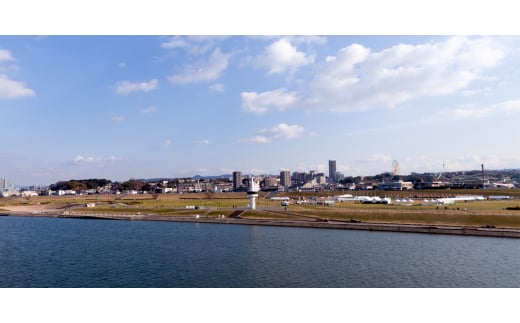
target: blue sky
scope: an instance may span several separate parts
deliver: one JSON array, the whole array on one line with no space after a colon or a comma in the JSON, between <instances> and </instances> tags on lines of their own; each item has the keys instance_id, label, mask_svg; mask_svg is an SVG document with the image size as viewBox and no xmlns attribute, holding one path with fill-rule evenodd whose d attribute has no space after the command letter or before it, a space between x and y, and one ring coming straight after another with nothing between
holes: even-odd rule
<instances>
[{"instance_id":1,"label":"blue sky","mask_svg":"<svg viewBox=\"0 0 520 323\"><path fill-rule=\"evenodd\" d=\"M399 160L402 173L431 172L462 170L479 169L482 162L490 169L520 167L520 152L518 148L520 112L520 36L241 36L0 36L0 122L3 138L0 154L0 176L20 185L45 184L75 178L108 178L114 180L137 178L217 175L239 170L245 173L277 173L281 170L301 171L316 170L327 172L328 159L336 159L338 170L347 175L372 175L391 170L392 160Z\"/></svg>"}]
</instances>

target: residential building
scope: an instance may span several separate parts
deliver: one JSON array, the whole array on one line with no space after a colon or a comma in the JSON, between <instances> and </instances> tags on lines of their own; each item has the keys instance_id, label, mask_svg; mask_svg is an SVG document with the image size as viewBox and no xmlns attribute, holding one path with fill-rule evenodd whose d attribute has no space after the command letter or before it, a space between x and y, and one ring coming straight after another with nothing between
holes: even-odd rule
<instances>
[{"instance_id":1,"label":"residential building","mask_svg":"<svg viewBox=\"0 0 520 323\"><path fill-rule=\"evenodd\" d=\"M298 183L304 183L306 179L307 175L305 172L295 172L292 174L292 178Z\"/></svg>"},{"instance_id":2,"label":"residential building","mask_svg":"<svg viewBox=\"0 0 520 323\"><path fill-rule=\"evenodd\" d=\"M280 172L280 185L284 187L284 188L290 186L291 184L291 175L290 171L286 170Z\"/></svg>"},{"instance_id":3,"label":"residential building","mask_svg":"<svg viewBox=\"0 0 520 323\"><path fill-rule=\"evenodd\" d=\"M266 191L277 191L278 189L279 179L275 176L265 176L261 182L260 183L261 190Z\"/></svg>"},{"instance_id":4,"label":"residential building","mask_svg":"<svg viewBox=\"0 0 520 323\"><path fill-rule=\"evenodd\" d=\"M239 171L234 171L233 174L233 191L238 191L239 189L239 188L243 187L242 180L242 173Z\"/></svg>"},{"instance_id":5,"label":"residential building","mask_svg":"<svg viewBox=\"0 0 520 323\"><path fill-rule=\"evenodd\" d=\"M337 173L336 162L335 160L329 160L329 181L334 182L336 182L336 177Z\"/></svg>"}]
</instances>

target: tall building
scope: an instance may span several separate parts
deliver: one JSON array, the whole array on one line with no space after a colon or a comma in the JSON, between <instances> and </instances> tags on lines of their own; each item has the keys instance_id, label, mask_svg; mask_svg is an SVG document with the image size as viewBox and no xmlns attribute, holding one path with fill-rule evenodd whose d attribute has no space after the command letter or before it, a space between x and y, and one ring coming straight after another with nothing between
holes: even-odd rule
<instances>
[{"instance_id":1,"label":"tall building","mask_svg":"<svg viewBox=\"0 0 520 323\"><path fill-rule=\"evenodd\" d=\"M243 186L242 185L242 174L240 171L236 171L234 172L233 173L233 191L237 191L239 187Z\"/></svg>"},{"instance_id":2,"label":"tall building","mask_svg":"<svg viewBox=\"0 0 520 323\"><path fill-rule=\"evenodd\" d=\"M336 161L334 160L329 160L329 181L334 182L336 181L337 172L336 167Z\"/></svg>"},{"instance_id":3,"label":"tall building","mask_svg":"<svg viewBox=\"0 0 520 323\"><path fill-rule=\"evenodd\" d=\"M0 178L0 189L7 189L9 188L9 184L7 179L3 178Z\"/></svg>"},{"instance_id":4,"label":"tall building","mask_svg":"<svg viewBox=\"0 0 520 323\"><path fill-rule=\"evenodd\" d=\"M281 171L280 174L280 185L284 187L287 187L291 185L291 175L290 171L286 171Z\"/></svg>"}]
</instances>

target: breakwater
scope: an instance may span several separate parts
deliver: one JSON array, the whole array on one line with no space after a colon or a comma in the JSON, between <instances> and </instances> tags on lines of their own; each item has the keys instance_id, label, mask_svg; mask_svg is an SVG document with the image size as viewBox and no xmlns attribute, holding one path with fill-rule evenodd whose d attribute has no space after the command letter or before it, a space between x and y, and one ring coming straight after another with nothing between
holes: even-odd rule
<instances>
[{"instance_id":1,"label":"breakwater","mask_svg":"<svg viewBox=\"0 0 520 323\"><path fill-rule=\"evenodd\" d=\"M158 218L154 220L189 222L215 223L228 224L256 225L271 226L299 227L312 228L333 229L354 230L377 231L402 232L415 233L442 234L477 236L499 237L516 238L520 238L520 230L495 228L462 227L421 225L407 224L373 223L355 223L335 222L331 221L327 222L295 221L268 220L238 219L203 219L205 218L196 219L191 218L183 219L179 218L171 219Z\"/></svg>"}]
</instances>

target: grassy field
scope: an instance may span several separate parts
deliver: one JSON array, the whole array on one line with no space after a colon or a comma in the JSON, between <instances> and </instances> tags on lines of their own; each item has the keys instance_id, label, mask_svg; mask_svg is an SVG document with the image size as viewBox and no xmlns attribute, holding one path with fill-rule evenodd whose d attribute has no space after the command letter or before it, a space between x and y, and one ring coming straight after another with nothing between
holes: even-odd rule
<instances>
[{"instance_id":1,"label":"grassy field","mask_svg":"<svg viewBox=\"0 0 520 323\"><path fill-rule=\"evenodd\" d=\"M489 226L520 228L520 210L505 210L509 208L520 206L520 198L499 201L463 202L448 206L424 206L419 202L424 198L455 196L462 193L444 190L429 191L389 192L379 191L347 192L353 195L367 195L390 196L394 198L405 197L416 198L418 203L408 206L373 204L365 204L349 202L336 203L332 206L302 206L293 204L286 208L281 206L279 201L264 199L265 194L261 192L257 204L257 210L248 210L241 216L248 218L306 220L328 220L373 222L473 226ZM207 217L227 216L237 209L246 208L248 203L244 193L224 193L222 194L174 194L152 195L96 195L53 197L41 197L0 199L0 209L7 209L11 206L30 206L51 209L67 209L73 212L93 214L154 214L166 216L192 216L196 214ZM464 194L482 195L486 196L499 195L520 196L520 190L507 190L487 191L481 190L463 190ZM290 196L296 199L302 199L314 197L324 197L345 194L346 192L324 192L320 193L278 193L278 196ZM94 203L95 207L85 207L87 203Z\"/></svg>"},{"instance_id":2,"label":"grassy field","mask_svg":"<svg viewBox=\"0 0 520 323\"><path fill-rule=\"evenodd\" d=\"M451 210L424 210L420 209L414 210L406 210L390 208L375 207L369 208L355 208L307 207L297 207L295 206L281 212L294 217L301 216L314 217L314 219L348 221L353 220L365 222L415 224L443 225L466 226L490 226L514 228L520 228L520 211L514 212L475 212ZM250 211L248 211L245 216L247 217Z\"/></svg>"}]
</instances>

